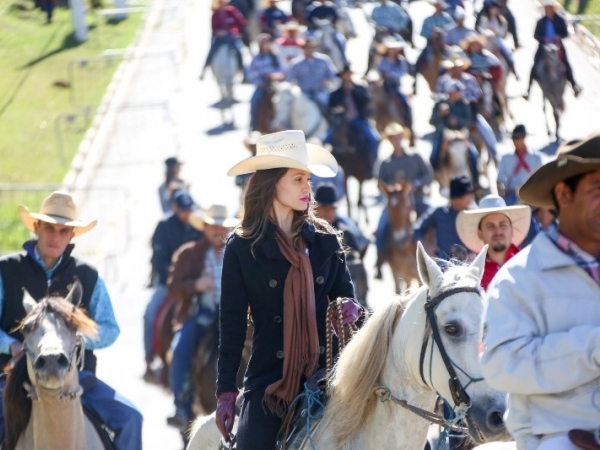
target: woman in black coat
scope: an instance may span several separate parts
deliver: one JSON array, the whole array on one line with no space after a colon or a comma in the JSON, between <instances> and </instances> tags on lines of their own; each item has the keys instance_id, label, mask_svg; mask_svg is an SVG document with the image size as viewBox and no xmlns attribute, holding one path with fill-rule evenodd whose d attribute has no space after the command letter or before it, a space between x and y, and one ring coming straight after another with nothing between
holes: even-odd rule
<instances>
[{"instance_id":1,"label":"woman in black coat","mask_svg":"<svg viewBox=\"0 0 600 450\"><path fill-rule=\"evenodd\" d=\"M356 321L362 310L354 300L354 290L347 267L339 236L328 223L315 217L309 181L311 172L321 176L334 176L337 170L337 162L325 149L306 143L302 131L285 131L263 136L257 141L257 155L240 162L229 171L230 176L256 171L248 182L244 200L244 212L241 225L227 244L224 256L220 313L220 340L217 389L217 426L228 442L235 414L236 379L246 334L247 315L250 310L254 325L252 356L244 379L244 400L238 428L237 445L238 450L266 450L274 448L283 416L290 402L300 393L301 382L325 365L325 354L328 300L340 297L346 298L343 305L344 324Z\"/></svg>"}]
</instances>

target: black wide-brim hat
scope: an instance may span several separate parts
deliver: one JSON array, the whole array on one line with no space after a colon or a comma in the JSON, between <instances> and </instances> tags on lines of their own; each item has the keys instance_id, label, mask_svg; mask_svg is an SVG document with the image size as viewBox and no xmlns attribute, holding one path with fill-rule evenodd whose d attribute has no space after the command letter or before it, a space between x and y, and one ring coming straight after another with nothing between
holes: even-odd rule
<instances>
[{"instance_id":1,"label":"black wide-brim hat","mask_svg":"<svg viewBox=\"0 0 600 450\"><path fill-rule=\"evenodd\" d=\"M555 185L560 182L575 176L595 171L600 169L600 130L580 140L570 141L564 144L558 149L556 159L544 165L532 174L519 190L519 196L523 202L531 206L550 209L555 208L552 192Z\"/></svg>"}]
</instances>

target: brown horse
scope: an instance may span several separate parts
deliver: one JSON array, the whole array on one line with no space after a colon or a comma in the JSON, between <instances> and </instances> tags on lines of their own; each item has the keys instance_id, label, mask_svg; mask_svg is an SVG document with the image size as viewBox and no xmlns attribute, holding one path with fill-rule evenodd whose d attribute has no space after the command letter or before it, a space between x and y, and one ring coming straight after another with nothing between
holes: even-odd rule
<instances>
[{"instance_id":1,"label":"brown horse","mask_svg":"<svg viewBox=\"0 0 600 450\"><path fill-rule=\"evenodd\" d=\"M359 133L353 131L348 122L341 114L337 114L330 117L330 122L332 129L332 154L343 169L346 176L346 192L348 192L347 185L347 181L349 177L353 177L359 182L358 199L356 205L359 214L362 209L365 219L368 224L368 216L366 211L366 207L363 203L362 189L364 181L371 179L373 176L373 169L374 161L367 146L367 142L364 136L358 136ZM351 216L352 206L350 197L347 193L347 200L348 216Z\"/></svg>"},{"instance_id":2,"label":"brown horse","mask_svg":"<svg viewBox=\"0 0 600 450\"><path fill-rule=\"evenodd\" d=\"M401 293L404 289L403 283L408 288L414 280L419 282L419 275L417 270L416 253L416 244L412 239L413 224L416 217L416 212L412 204L410 196L412 185L409 181L392 185L380 184L387 197L387 207L389 220L390 232L386 239L386 247L384 258L391 268L397 293Z\"/></svg>"},{"instance_id":3,"label":"brown horse","mask_svg":"<svg viewBox=\"0 0 600 450\"><path fill-rule=\"evenodd\" d=\"M412 121L407 120L408 115L406 114L402 105L395 93L391 93L386 89L382 80L369 81L369 87L374 113L374 118L377 130L381 135L389 123L394 122L400 123L410 133L409 140L409 145L414 148L415 142L414 133L412 127Z\"/></svg>"},{"instance_id":4,"label":"brown horse","mask_svg":"<svg viewBox=\"0 0 600 450\"><path fill-rule=\"evenodd\" d=\"M415 81L413 87L413 93L417 94L417 83L416 74L420 74L424 77L428 84L431 92L435 92L435 88L440 71L441 64L444 59L445 51L444 34L443 30L437 28L433 30L431 37L428 39L429 54L419 62L415 68L416 72L415 77Z\"/></svg>"},{"instance_id":5,"label":"brown horse","mask_svg":"<svg viewBox=\"0 0 600 450\"><path fill-rule=\"evenodd\" d=\"M275 131L273 127L273 123L275 116L275 109L273 103L273 97L275 93L273 82L269 82L268 86L266 87L265 92L257 106L256 114L257 130L262 134L266 134Z\"/></svg>"}]
</instances>

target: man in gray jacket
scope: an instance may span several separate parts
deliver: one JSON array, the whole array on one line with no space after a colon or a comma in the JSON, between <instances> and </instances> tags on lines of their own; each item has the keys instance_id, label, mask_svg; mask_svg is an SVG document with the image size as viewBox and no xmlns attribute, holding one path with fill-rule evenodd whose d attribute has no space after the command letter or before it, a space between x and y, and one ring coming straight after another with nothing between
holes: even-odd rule
<instances>
[{"instance_id":1,"label":"man in gray jacket","mask_svg":"<svg viewBox=\"0 0 600 450\"><path fill-rule=\"evenodd\" d=\"M532 206L553 209L558 216L559 224L540 233L531 244L502 267L488 288L487 332L482 360L484 376L491 386L509 394L506 425L516 440L518 449L533 450L592 448L582 442L595 443L593 432L600 424L600 131L581 140L568 142L559 149L556 160L539 168L520 189L519 194L523 202Z\"/></svg>"}]
</instances>

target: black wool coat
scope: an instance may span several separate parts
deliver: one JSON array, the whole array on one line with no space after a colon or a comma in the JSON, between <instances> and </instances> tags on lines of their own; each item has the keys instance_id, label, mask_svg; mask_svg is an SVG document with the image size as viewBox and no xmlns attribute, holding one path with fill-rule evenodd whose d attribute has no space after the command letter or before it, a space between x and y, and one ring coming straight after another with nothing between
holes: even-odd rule
<instances>
[{"instance_id":1,"label":"black wool coat","mask_svg":"<svg viewBox=\"0 0 600 450\"><path fill-rule=\"evenodd\" d=\"M284 286L290 265L281 252L275 240L276 226L269 223L265 239L254 248L254 255L250 252L251 241L235 235L229 240L225 250L223 265L220 311L220 340L218 368L217 393L237 391L236 377L246 336L247 312L250 307L254 325L253 345L250 361L244 378L244 389L248 392L254 389L262 389L281 378L283 373L283 298ZM345 256L335 235L320 232L311 224L304 224L302 232L309 254L314 280L318 335L320 346L319 368L325 367L326 323L326 312L329 298L346 297L355 299L354 288L346 265Z\"/></svg>"}]
</instances>

